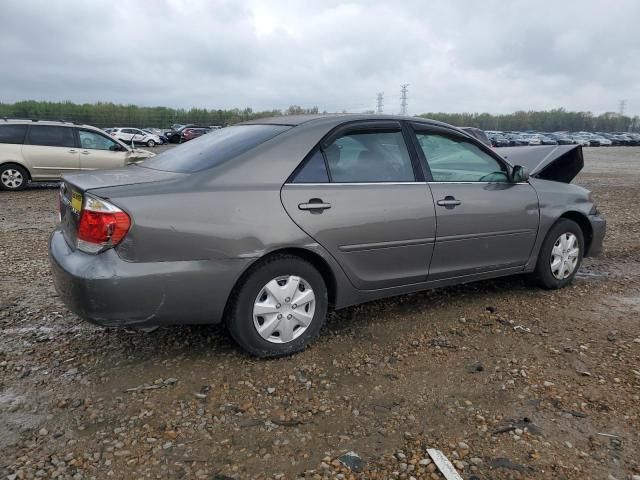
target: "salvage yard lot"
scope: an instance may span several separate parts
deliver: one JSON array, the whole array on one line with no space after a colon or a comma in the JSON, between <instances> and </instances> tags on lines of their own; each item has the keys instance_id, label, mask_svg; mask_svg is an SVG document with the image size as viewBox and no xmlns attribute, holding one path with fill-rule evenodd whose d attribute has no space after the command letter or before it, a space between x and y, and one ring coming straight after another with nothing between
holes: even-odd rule
<instances>
[{"instance_id":1,"label":"salvage yard lot","mask_svg":"<svg viewBox=\"0 0 640 480\"><path fill-rule=\"evenodd\" d=\"M257 360L242 354L219 327L170 327L147 333L93 327L67 311L57 298L50 278L46 250L47 237L56 223L57 188L42 186L0 196L0 476L14 478L265 478L332 478L342 473L345 478L439 478L426 456L426 447L439 448L462 469L464 479L540 478L567 479L604 478L628 479L640 474L640 263L640 156L634 147L585 148L586 167L575 182L591 190L609 224L603 257L586 259L574 285L561 291L545 291L529 286L523 278L514 277L398 297L333 313L320 339L303 353L279 360ZM360 473L350 472L335 459L349 450L357 452L365 462Z\"/></svg>"}]
</instances>

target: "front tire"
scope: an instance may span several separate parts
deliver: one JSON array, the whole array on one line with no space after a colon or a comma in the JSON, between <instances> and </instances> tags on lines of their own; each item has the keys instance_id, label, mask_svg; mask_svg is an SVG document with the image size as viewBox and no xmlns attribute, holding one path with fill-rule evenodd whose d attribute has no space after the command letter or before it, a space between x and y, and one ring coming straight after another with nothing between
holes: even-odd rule
<instances>
[{"instance_id":1,"label":"front tire","mask_svg":"<svg viewBox=\"0 0 640 480\"><path fill-rule=\"evenodd\" d=\"M150 139L150 140L147 141L147 146L150 147L154 147L156 145L155 141Z\"/></svg>"},{"instance_id":2,"label":"front tire","mask_svg":"<svg viewBox=\"0 0 640 480\"><path fill-rule=\"evenodd\" d=\"M15 191L23 190L28 185L29 178L27 170L21 166L16 164L7 164L0 167L0 190Z\"/></svg>"},{"instance_id":3,"label":"front tire","mask_svg":"<svg viewBox=\"0 0 640 480\"><path fill-rule=\"evenodd\" d=\"M547 289L558 289L571 284L580 267L584 253L584 235L579 225L575 222L562 217L548 232L540 250L535 271L535 278L541 287Z\"/></svg>"},{"instance_id":4,"label":"front tire","mask_svg":"<svg viewBox=\"0 0 640 480\"><path fill-rule=\"evenodd\" d=\"M292 255L276 255L252 266L232 295L226 318L227 327L232 337L246 352L258 357L276 357L288 355L302 350L317 337L326 319L328 304L328 294L326 285L322 276L309 262Z\"/></svg>"}]
</instances>

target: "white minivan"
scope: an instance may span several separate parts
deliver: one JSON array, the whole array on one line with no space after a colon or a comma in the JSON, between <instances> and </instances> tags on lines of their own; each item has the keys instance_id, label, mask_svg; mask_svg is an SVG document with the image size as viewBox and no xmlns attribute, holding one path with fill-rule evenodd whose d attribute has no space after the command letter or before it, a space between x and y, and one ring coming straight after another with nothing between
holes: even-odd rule
<instances>
[{"instance_id":1,"label":"white minivan","mask_svg":"<svg viewBox=\"0 0 640 480\"><path fill-rule=\"evenodd\" d=\"M88 125L79 125L65 122L0 119L0 190L20 190L26 187L29 182L60 180L63 174L122 167L131 163L136 163L155 155L145 150L133 149L99 129Z\"/></svg>"}]
</instances>

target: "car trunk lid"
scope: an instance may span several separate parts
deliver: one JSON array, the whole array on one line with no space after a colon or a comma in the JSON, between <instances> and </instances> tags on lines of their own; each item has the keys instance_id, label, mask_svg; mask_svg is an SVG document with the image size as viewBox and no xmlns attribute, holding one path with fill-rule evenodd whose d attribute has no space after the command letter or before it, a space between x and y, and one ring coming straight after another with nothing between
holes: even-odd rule
<instances>
[{"instance_id":1,"label":"car trunk lid","mask_svg":"<svg viewBox=\"0 0 640 480\"><path fill-rule=\"evenodd\" d=\"M581 145L554 145L550 146L520 147L505 147L498 152L513 165L520 165L528 169L532 177L561 182L569 184L582 169L584 165L583 153Z\"/></svg>"},{"instance_id":2,"label":"car trunk lid","mask_svg":"<svg viewBox=\"0 0 640 480\"><path fill-rule=\"evenodd\" d=\"M115 187L146 184L169 181L186 177L186 174L154 170L133 165L124 168L111 170L64 176L60 188L59 200L61 229L67 242L72 248L76 248L78 229L83 203L88 192L100 198L109 198L100 192L107 192L107 187Z\"/></svg>"}]
</instances>

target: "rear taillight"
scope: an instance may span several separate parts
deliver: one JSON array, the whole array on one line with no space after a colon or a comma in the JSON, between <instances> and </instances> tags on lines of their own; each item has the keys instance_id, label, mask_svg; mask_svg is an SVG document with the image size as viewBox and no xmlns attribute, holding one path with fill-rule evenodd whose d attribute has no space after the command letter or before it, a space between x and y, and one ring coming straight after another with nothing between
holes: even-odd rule
<instances>
[{"instance_id":1,"label":"rear taillight","mask_svg":"<svg viewBox=\"0 0 640 480\"><path fill-rule=\"evenodd\" d=\"M95 254L117 245L124 237L127 233L131 224L130 217L120 209L114 205L104 200L86 194L80 214L77 237L77 248L82 251Z\"/></svg>"}]
</instances>

